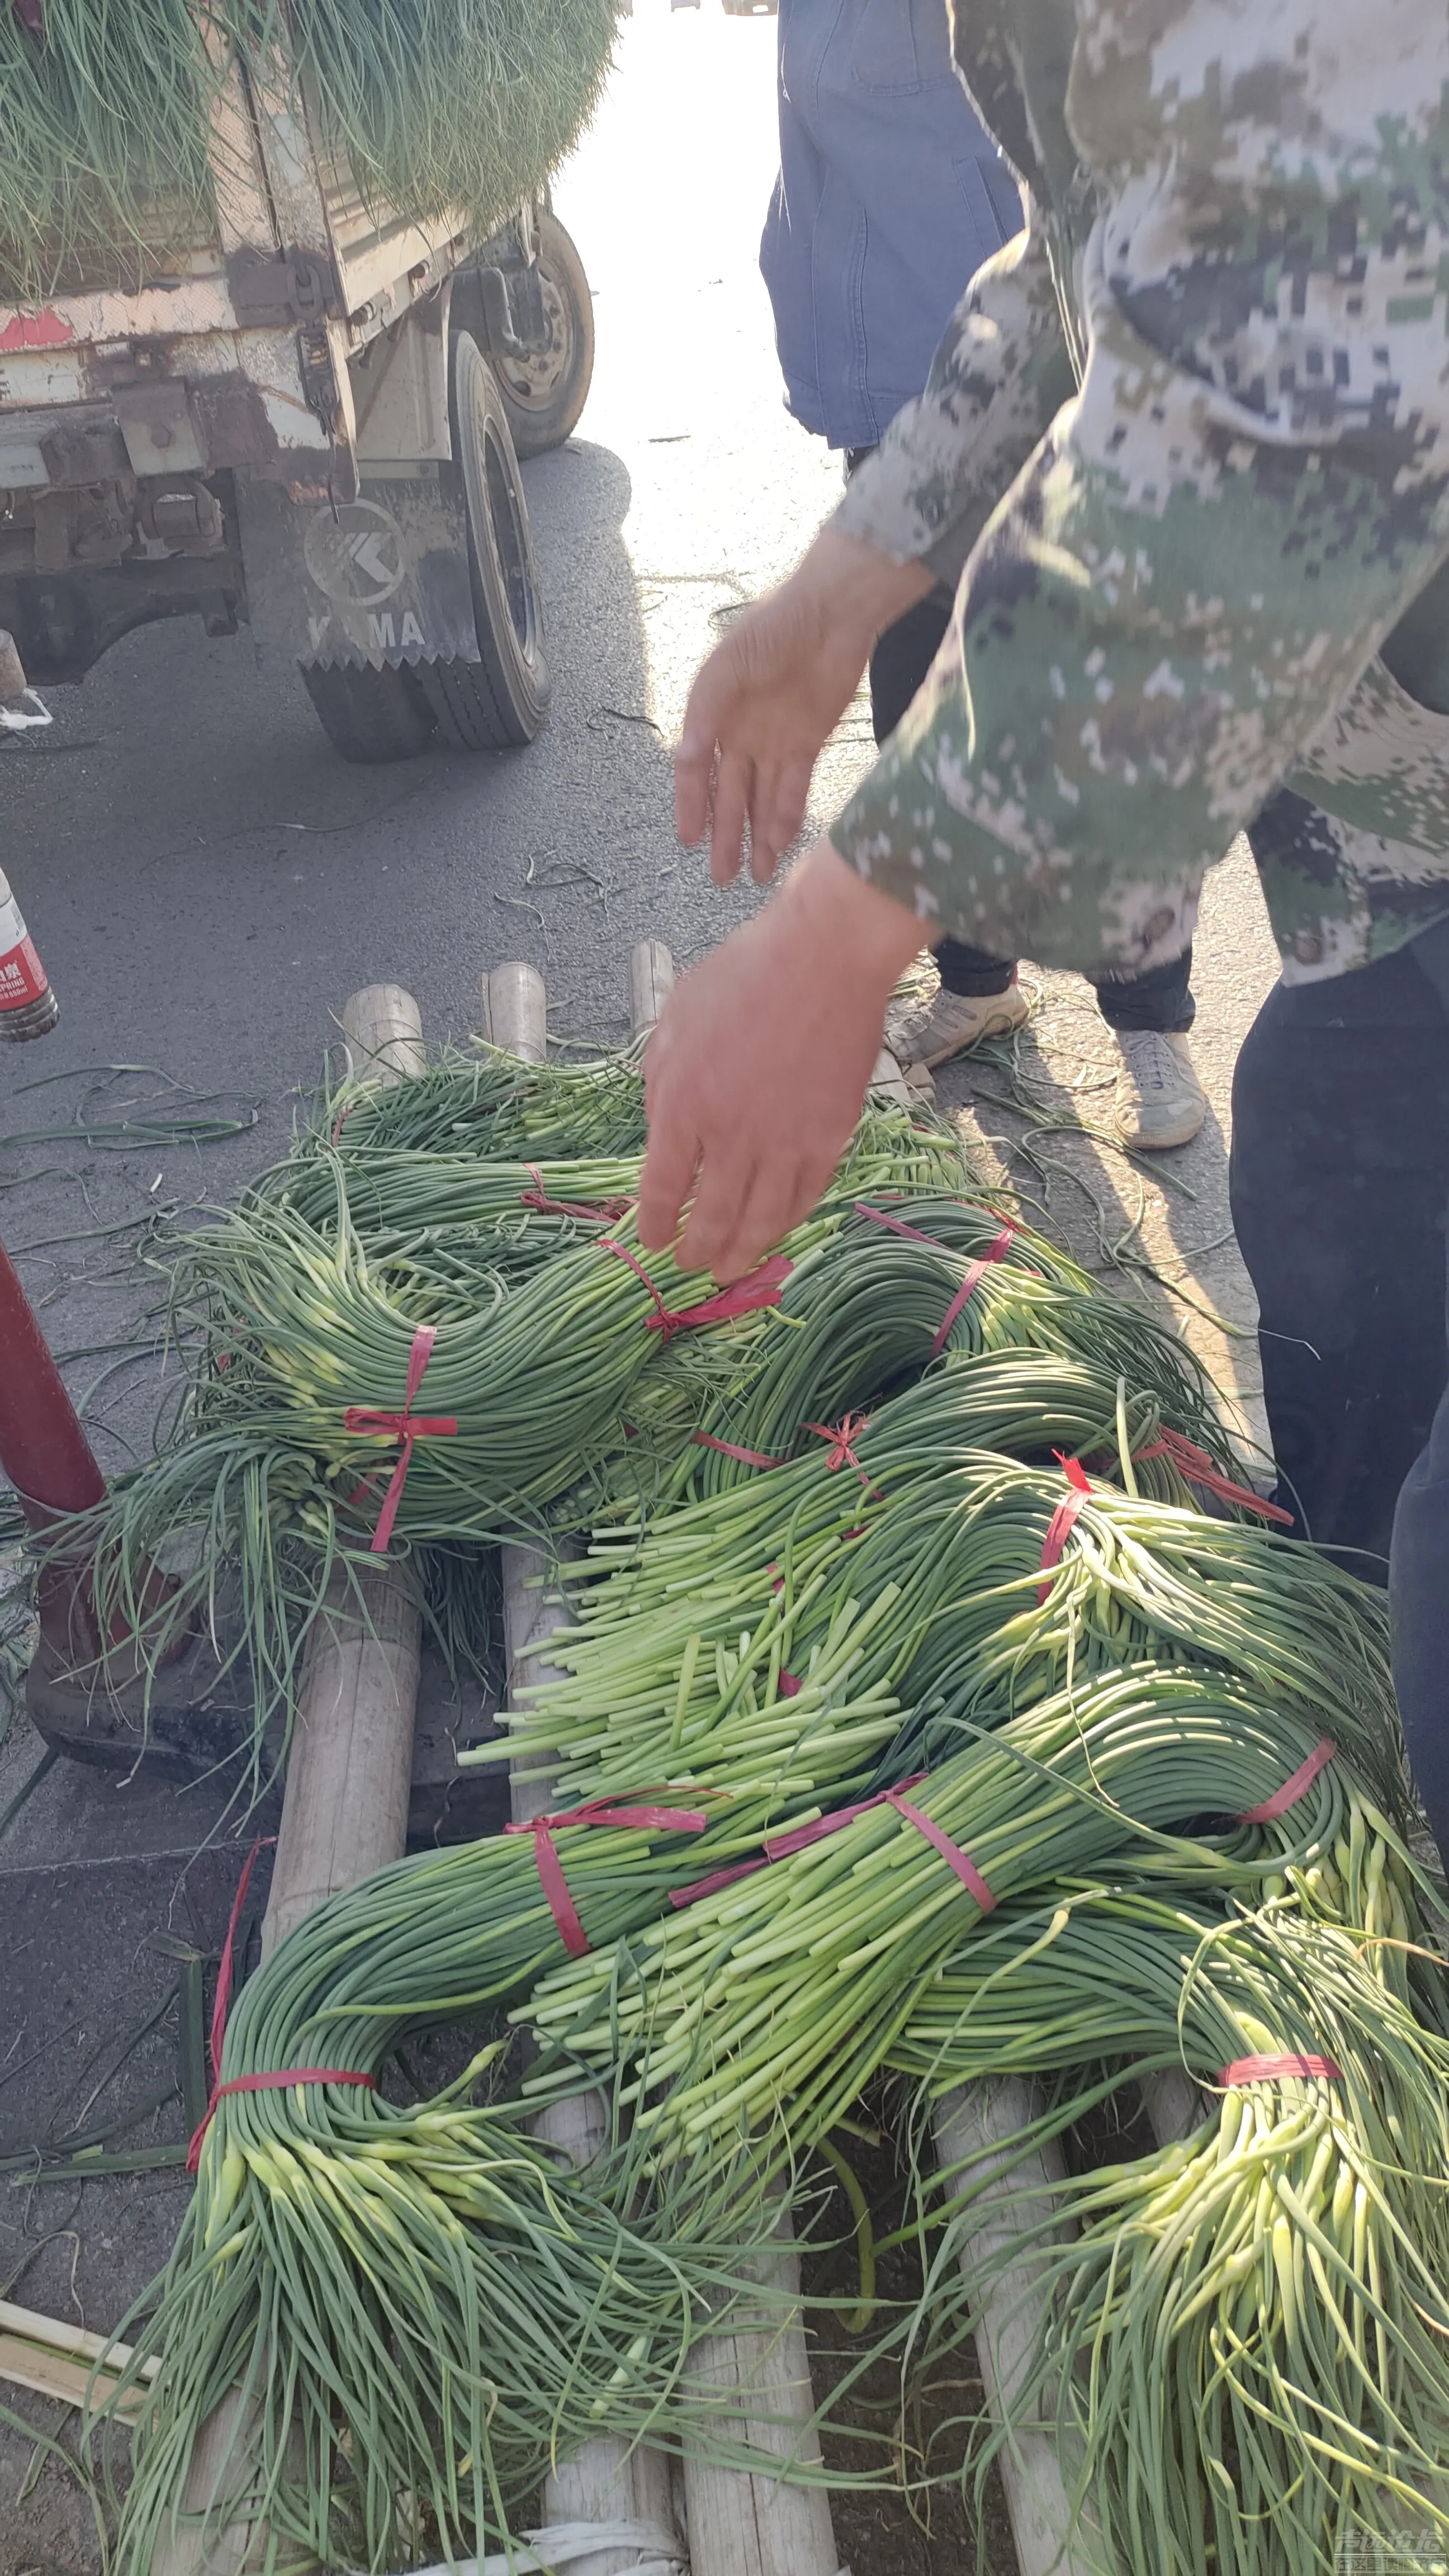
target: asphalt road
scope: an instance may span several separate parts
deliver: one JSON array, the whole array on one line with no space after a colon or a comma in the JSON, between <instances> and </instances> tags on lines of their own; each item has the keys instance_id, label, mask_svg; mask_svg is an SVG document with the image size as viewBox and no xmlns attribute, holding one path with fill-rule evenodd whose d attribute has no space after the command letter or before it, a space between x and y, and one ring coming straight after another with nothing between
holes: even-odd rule
<instances>
[{"instance_id":1,"label":"asphalt road","mask_svg":"<svg viewBox=\"0 0 1449 2576\"><path fill-rule=\"evenodd\" d=\"M719 895L672 835L668 749L691 673L732 612L787 569L839 492L839 464L785 415L755 251L774 170L774 23L638 0L598 123L555 191L595 289L599 355L592 397L576 437L525 472L547 611L554 703L529 751L470 759L439 752L392 770L349 769L328 748L294 672L180 623L133 634L78 689L53 692L54 728L0 748L0 848L63 1006L57 1034L0 1058L0 1220L57 1349L86 1351L69 1369L108 1466L144 1449L163 1385L149 1364L96 1383L158 1292L133 1259L141 1220L226 1196L282 1147L349 992L386 976L416 993L430 1042L475 1025L479 974L510 956L544 968L556 1033L607 1038L624 1033L630 943L654 933L686 963L741 917L748 894ZM177 1936L215 1949L236 1875L234 1853L184 1866L211 1821L206 1799L114 1788L62 1764L0 1835L0 2151L73 2126L113 2044L166 1998ZM0 2173L0 2294L109 2327L165 2256L186 2185L174 2176L33 2192ZM1215 1123L1179 1166L1197 1197L1151 1193L1169 1253L1222 1233L1226 1087L1235 1042L1272 970L1254 887L1241 862L1216 890L1204 963ZM88 2508L46 2467L17 2506L31 2446L0 2419L0 2576L89 2576L98 2561ZM1037 1072L1065 1098L1104 1037L1079 988L1050 979ZM163 1141L117 1150L96 1122L174 1113L209 1094L242 1131L206 1146ZM867 711L858 701L820 766L815 811L826 821L870 755ZM944 2572L959 2560L886 2519L878 2544L857 2533L857 2576L868 2567ZM20 1718L0 1753L0 1814L33 1773L39 1747ZM136 2098L174 2062L165 2020L115 2078ZM1136 1181L1090 1145L1074 1149L1130 1218ZM1231 1250L1217 1246L1211 1297L1249 1320ZM138 1067L102 1091L85 1068ZM174 2103L147 2134L178 2135ZM983 1131L1011 1132L988 1106Z\"/></svg>"}]
</instances>

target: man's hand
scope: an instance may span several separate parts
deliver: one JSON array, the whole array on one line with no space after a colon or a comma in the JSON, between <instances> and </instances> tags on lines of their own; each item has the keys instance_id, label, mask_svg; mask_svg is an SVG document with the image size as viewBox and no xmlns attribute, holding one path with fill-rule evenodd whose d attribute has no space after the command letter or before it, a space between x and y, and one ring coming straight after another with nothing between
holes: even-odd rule
<instances>
[{"instance_id":1,"label":"man's hand","mask_svg":"<svg viewBox=\"0 0 1449 2576\"><path fill-rule=\"evenodd\" d=\"M746 1274L767 1249L807 1214L824 1190L855 1125L881 1040L883 1013L896 978L921 945L921 925L904 908L864 882L822 840L788 878L776 900L683 977L667 1004L645 1056L649 1136L638 1207L639 1240L652 1251L672 1243L685 1201L694 1199L677 1255L684 1266L710 1269L724 1283Z\"/></svg>"},{"instance_id":2,"label":"man's hand","mask_svg":"<svg viewBox=\"0 0 1449 2576\"><path fill-rule=\"evenodd\" d=\"M878 635L932 588L931 576L918 564L898 565L872 548L826 527L782 587L732 620L727 636L703 665L692 687L676 757L676 824L681 841L693 845L710 825L712 877L722 885L738 874L745 824L749 824L753 878L764 884L804 820L814 762L859 683Z\"/></svg>"}]
</instances>

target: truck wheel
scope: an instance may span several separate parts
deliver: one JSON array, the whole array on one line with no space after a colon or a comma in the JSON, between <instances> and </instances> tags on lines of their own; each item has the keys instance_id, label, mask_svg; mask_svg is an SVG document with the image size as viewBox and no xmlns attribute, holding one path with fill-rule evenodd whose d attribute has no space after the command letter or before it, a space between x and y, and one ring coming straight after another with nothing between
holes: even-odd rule
<instances>
[{"instance_id":1,"label":"truck wheel","mask_svg":"<svg viewBox=\"0 0 1449 2576\"><path fill-rule=\"evenodd\" d=\"M406 667L375 669L367 665L321 667L303 664L302 675L316 713L331 744L343 759L357 764L380 765L417 756L427 749L437 729L438 717L414 670Z\"/></svg>"},{"instance_id":2,"label":"truck wheel","mask_svg":"<svg viewBox=\"0 0 1449 2576\"><path fill-rule=\"evenodd\" d=\"M451 413L455 450L465 489L474 620L481 659L420 662L414 672L443 740L459 750L498 749L530 743L539 731L549 699L550 681L541 641L541 615L528 515L516 456L496 381L474 338L463 330L453 335L451 353Z\"/></svg>"},{"instance_id":3,"label":"truck wheel","mask_svg":"<svg viewBox=\"0 0 1449 2576\"><path fill-rule=\"evenodd\" d=\"M550 211L538 213L538 264L549 337L546 346L522 359L491 350L488 354L498 382L517 456L526 459L561 444L575 428L585 406L592 375L595 341L592 298L581 258L567 230Z\"/></svg>"}]
</instances>

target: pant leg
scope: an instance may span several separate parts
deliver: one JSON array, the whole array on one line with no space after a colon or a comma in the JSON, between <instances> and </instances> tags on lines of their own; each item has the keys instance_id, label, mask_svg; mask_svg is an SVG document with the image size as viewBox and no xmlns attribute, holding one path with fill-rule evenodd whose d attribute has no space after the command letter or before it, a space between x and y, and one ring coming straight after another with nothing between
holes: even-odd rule
<instances>
[{"instance_id":1,"label":"pant leg","mask_svg":"<svg viewBox=\"0 0 1449 2576\"><path fill-rule=\"evenodd\" d=\"M902 719L926 677L950 623L951 602L940 592L918 602L879 638L869 666L873 728L877 745L883 744ZM1004 992L1015 979L1015 963L949 937L940 942L935 953L942 984L948 991L968 995L990 995Z\"/></svg>"},{"instance_id":2,"label":"pant leg","mask_svg":"<svg viewBox=\"0 0 1449 2576\"><path fill-rule=\"evenodd\" d=\"M1439 1403L1427 1445L1409 1473L1400 1494L1393 1524L1390 1583L1395 1688L1413 1777L1443 1861L1449 1867L1449 1593L1449 1397Z\"/></svg>"},{"instance_id":3,"label":"pant leg","mask_svg":"<svg viewBox=\"0 0 1449 2576\"><path fill-rule=\"evenodd\" d=\"M1190 943L1180 958L1136 976L1108 975L1093 977L1099 1009L1110 1026L1121 1031L1151 1030L1163 1033L1185 1033L1195 1019L1195 1002L1190 989L1192 950Z\"/></svg>"},{"instance_id":4,"label":"pant leg","mask_svg":"<svg viewBox=\"0 0 1449 2576\"><path fill-rule=\"evenodd\" d=\"M1449 1194L1449 1015L1443 1002L1408 948L1351 975L1270 994L1241 1051L1235 1075L1230 1193L1238 1240L1259 1301L1264 1390L1285 1507L1301 1505L1302 1525L1320 1543L1387 1556L1398 1492L1427 1438L1446 1380L1444 1207ZM1439 1598L1449 1600L1448 1554Z\"/></svg>"}]
</instances>

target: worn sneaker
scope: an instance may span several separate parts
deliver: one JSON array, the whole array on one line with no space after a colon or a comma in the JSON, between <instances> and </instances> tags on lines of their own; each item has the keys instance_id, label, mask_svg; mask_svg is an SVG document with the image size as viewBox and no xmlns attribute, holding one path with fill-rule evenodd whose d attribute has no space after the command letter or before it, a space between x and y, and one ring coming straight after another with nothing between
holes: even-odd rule
<instances>
[{"instance_id":1,"label":"worn sneaker","mask_svg":"<svg viewBox=\"0 0 1449 2576\"><path fill-rule=\"evenodd\" d=\"M988 1038L1004 1035L1021 1025L1028 1016L1028 1002L1014 981L1003 993L978 996L956 994L941 986L931 996L912 995L890 1005L886 1014L885 1039L888 1048L902 1066L921 1065L933 1069Z\"/></svg>"},{"instance_id":2,"label":"worn sneaker","mask_svg":"<svg viewBox=\"0 0 1449 2576\"><path fill-rule=\"evenodd\" d=\"M1208 1103L1194 1066L1187 1034L1146 1031L1115 1031L1122 1062L1116 1084L1113 1124L1120 1141L1139 1150L1153 1151L1184 1144L1197 1135L1204 1121Z\"/></svg>"}]
</instances>

